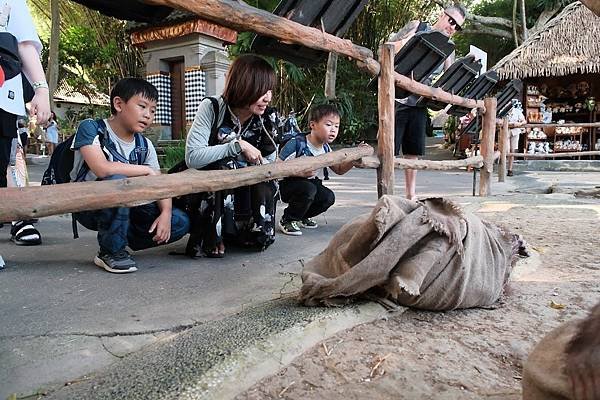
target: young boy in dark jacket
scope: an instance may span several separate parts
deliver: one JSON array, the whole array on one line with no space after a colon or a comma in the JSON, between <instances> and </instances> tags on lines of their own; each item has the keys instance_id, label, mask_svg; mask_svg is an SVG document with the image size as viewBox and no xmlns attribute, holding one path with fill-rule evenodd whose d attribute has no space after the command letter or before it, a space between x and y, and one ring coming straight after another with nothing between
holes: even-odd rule
<instances>
[{"instance_id":1,"label":"young boy in dark jacket","mask_svg":"<svg viewBox=\"0 0 600 400\"><path fill-rule=\"evenodd\" d=\"M314 171L309 171L300 176L284 178L280 183L280 190L282 201L289 203L279 223L279 227L282 233L295 236L303 235L301 228L314 229L319 226L312 218L324 212L334 204L335 198L334 192L322 184L322 180L327 178L327 168ZM340 118L339 111L332 105L321 105L313 108L309 114L310 133L297 135L288 141L280 151L279 158L284 161L303 156L317 156L331 151L330 145L336 138L339 132ZM336 174L341 175L353 168L353 162L349 161L330 167Z\"/></svg>"}]
</instances>

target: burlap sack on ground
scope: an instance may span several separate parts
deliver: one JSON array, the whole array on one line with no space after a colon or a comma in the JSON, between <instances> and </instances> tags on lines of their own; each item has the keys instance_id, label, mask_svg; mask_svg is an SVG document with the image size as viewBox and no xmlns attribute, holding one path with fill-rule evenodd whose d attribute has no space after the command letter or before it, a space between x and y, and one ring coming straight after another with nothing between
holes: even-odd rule
<instances>
[{"instance_id":1,"label":"burlap sack on ground","mask_svg":"<svg viewBox=\"0 0 600 400\"><path fill-rule=\"evenodd\" d=\"M306 305L333 304L332 299L355 296L376 289L399 304L426 310L447 310L491 305L499 299L510 274L514 257L518 249L516 238L512 235L470 213L464 213L459 206L445 199L435 198L415 202L398 197L383 196L369 215L360 216L343 226L333 238L325 250L305 265L302 275L303 283L299 300Z\"/></svg>"}]
</instances>

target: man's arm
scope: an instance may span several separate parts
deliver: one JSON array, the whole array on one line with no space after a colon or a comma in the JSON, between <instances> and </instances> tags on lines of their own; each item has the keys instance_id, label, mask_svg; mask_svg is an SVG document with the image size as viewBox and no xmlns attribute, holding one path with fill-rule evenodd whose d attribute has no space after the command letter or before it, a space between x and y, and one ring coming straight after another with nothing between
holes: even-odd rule
<instances>
[{"instance_id":1,"label":"man's arm","mask_svg":"<svg viewBox=\"0 0 600 400\"><path fill-rule=\"evenodd\" d=\"M413 20L408 23L399 31L388 38L388 42L393 43L395 47L395 54L397 54L400 50L415 34L420 22L416 20Z\"/></svg>"}]
</instances>

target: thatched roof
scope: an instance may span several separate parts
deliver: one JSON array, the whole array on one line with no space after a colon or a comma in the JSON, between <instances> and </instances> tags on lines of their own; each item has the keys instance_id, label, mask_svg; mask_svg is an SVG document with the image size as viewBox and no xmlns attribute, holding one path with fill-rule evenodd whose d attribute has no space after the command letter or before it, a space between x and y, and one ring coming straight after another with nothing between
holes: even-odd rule
<instances>
[{"instance_id":1,"label":"thatched roof","mask_svg":"<svg viewBox=\"0 0 600 400\"><path fill-rule=\"evenodd\" d=\"M502 79L556 76L562 76L580 73L600 73L600 18L578 1L569 5L557 16L551 20L539 31L534 34L520 46L497 63L493 69L497 71Z\"/></svg>"}]
</instances>

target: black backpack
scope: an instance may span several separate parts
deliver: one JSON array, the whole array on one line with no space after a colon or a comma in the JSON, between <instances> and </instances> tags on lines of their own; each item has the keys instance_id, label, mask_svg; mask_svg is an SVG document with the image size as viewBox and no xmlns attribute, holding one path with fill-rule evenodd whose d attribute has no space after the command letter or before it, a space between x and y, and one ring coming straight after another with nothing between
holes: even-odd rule
<instances>
[{"instance_id":1,"label":"black backpack","mask_svg":"<svg viewBox=\"0 0 600 400\"><path fill-rule=\"evenodd\" d=\"M68 139L57 145L50 159L48 167L44 173L42 178L41 185L51 185L82 181L90 170L85 162L78 172L75 180L72 180L70 174L74 166L74 153L71 149L75 136L73 133ZM101 147L108 150L116 161L127 163L128 161L112 146L108 146L108 132L104 120L98 119L94 121L98 126L97 131L100 141ZM148 151L148 144L147 139L142 135L136 132L135 137L136 146L134 150L136 153L138 166L146 162ZM73 232L74 238L78 238L77 226L74 218L72 218Z\"/></svg>"},{"instance_id":2,"label":"black backpack","mask_svg":"<svg viewBox=\"0 0 600 400\"><path fill-rule=\"evenodd\" d=\"M289 142L292 138L296 139L295 146L295 151L296 157L300 157L304 155L304 151L307 147L307 140L306 136L310 133L296 132L295 133L284 136L283 140L280 140L280 145L279 150L281 151L288 141ZM323 170L323 180L329 180L329 172L326 166ZM331 152L331 148L327 143L324 147L325 153Z\"/></svg>"},{"instance_id":3,"label":"black backpack","mask_svg":"<svg viewBox=\"0 0 600 400\"><path fill-rule=\"evenodd\" d=\"M75 134L69 137L68 139L57 145L51 157L48 167L44 173L42 178L41 185L49 185L67 183L72 181L70 174L73 169L74 159L74 153L71 149L74 140ZM107 145L108 132L104 120L98 119L94 121L98 125L97 134L99 137L101 146L109 151L113 157L113 160L120 162L128 163L128 160L121 156L115 148ZM136 132L135 137L136 144L134 151L137 152L137 161L140 166L145 163L148 151L148 146L147 139L142 135ZM89 167L84 163L77 175L75 182L83 180L89 171Z\"/></svg>"}]
</instances>

